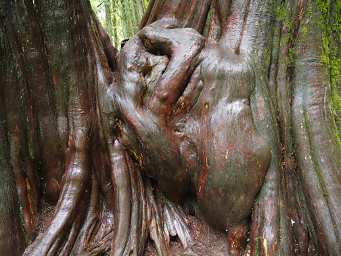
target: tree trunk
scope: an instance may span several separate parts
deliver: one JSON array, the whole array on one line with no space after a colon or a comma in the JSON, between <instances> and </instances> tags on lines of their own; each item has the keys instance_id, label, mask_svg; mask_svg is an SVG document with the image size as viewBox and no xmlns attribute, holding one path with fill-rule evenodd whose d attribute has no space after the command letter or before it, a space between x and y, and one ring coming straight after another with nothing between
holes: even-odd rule
<instances>
[{"instance_id":1,"label":"tree trunk","mask_svg":"<svg viewBox=\"0 0 341 256\"><path fill-rule=\"evenodd\" d=\"M105 24L106 30L109 36L112 37L113 37L114 32L113 31L114 28L112 18L113 16L111 7L112 5L109 0L104 3L105 7Z\"/></svg>"},{"instance_id":2,"label":"tree trunk","mask_svg":"<svg viewBox=\"0 0 341 256\"><path fill-rule=\"evenodd\" d=\"M1 82L0 95L0 199L0 255L115 255L319 255L341 255L341 150L338 131L340 72L340 29L332 25L341 21L334 10L340 7L336 1L291 0L285 1L265 0L151 0L141 23L139 32L128 41L119 54L92 11L89 2L76 0L18 1L4 0L0 7ZM125 17L141 15L142 3L135 8L126 6ZM135 30L131 24L126 31Z\"/></svg>"}]
</instances>

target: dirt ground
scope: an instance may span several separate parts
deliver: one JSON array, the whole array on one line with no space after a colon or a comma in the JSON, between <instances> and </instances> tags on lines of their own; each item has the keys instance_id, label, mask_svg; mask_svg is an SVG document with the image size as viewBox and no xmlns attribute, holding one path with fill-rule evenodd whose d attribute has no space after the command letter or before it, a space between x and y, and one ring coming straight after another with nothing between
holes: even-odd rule
<instances>
[{"instance_id":1,"label":"dirt ground","mask_svg":"<svg viewBox=\"0 0 341 256\"><path fill-rule=\"evenodd\" d=\"M193 242L191 247L186 249L182 248L181 243L176 239L171 242L170 251L170 255L183 256L224 256L228 255L227 248L227 240L226 235L216 231L211 228L204 222L193 216L188 216L188 222L191 234L192 234ZM158 256L151 242L149 242L145 251L145 256Z\"/></svg>"},{"instance_id":2,"label":"dirt ground","mask_svg":"<svg viewBox=\"0 0 341 256\"><path fill-rule=\"evenodd\" d=\"M227 246L227 238L226 234L216 231L210 227L202 220L196 217L191 215L187 215L188 226L192 236L193 241L189 248L184 249L180 242L177 238L172 238L170 246L170 255L173 256L224 256L228 255ZM38 233L42 233L48 226L53 217L54 207L47 204L43 204L43 209L41 213L38 228ZM153 241L148 241L145 251L144 256L157 256L157 254L152 242ZM245 256L249 255L247 252L243 255Z\"/></svg>"}]
</instances>

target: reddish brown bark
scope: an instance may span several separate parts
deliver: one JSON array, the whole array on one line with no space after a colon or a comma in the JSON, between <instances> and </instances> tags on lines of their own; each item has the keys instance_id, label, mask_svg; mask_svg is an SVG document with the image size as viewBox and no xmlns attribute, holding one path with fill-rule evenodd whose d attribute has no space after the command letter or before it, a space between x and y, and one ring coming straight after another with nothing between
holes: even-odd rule
<instances>
[{"instance_id":1,"label":"reddish brown bark","mask_svg":"<svg viewBox=\"0 0 341 256\"><path fill-rule=\"evenodd\" d=\"M206 0L202 1L155 0L151 1L138 33L118 52L94 15L87 1L34 1L26 0L17 2L5 1L1 4L1 53L0 128L1 205L0 210L0 254L21 254L26 243L25 255L143 255L149 237L153 242L154 251L159 255L190 253L199 255L338 255L340 251L340 165L341 153L336 141L334 121L329 107L330 85L328 66L322 62L322 32L319 25L321 13L315 1ZM201 222L216 233L215 237L224 246L214 247L201 229L194 226ZM274 15L280 5L284 8L292 25ZM48 208L53 208L53 216L45 216Z\"/></svg>"}]
</instances>

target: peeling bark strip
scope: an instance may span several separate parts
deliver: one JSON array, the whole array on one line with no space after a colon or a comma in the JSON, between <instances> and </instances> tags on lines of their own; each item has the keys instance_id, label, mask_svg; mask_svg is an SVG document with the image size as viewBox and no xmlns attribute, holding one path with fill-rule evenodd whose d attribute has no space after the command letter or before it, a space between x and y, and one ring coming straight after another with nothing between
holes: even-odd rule
<instances>
[{"instance_id":1,"label":"peeling bark strip","mask_svg":"<svg viewBox=\"0 0 341 256\"><path fill-rule=\"evenodd\" d=\"M336 138L336 129L331 108L331 63L322 59L326 54L325 36L321 22L321 1L305 0L151 0L138 32L118 53L87 2L78 0L17 1L3 0L0 5L0 58L0 255L15 255L26 255L146 255L151 246L158 255L186 254L197 255L339 255L341 250L341 149ZM215 241L209 241L210 228L221 235L223 247L215 248ZM211 226L202 235L189 219L196 219ZM328 10L337 3L329 0L325 5Z\"/></svg>"}]
</instances>

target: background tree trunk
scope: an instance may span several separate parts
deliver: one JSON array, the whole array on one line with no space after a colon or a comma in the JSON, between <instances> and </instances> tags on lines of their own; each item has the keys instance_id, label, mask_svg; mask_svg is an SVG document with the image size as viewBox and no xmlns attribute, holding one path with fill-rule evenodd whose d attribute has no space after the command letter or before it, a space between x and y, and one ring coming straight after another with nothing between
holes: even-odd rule
<instances>
[{"instance_id":1,"label":"background tree trunk","mask_svg":"<svg viewBox=\"0 0 341 256\"><path fill-rule=\"evenodd\" d=\"M141 23L138 35L136 25L144 10L144 1L105 1L107 35L92 10L89 2L76 0L18 1L4 0L0 6L0 52L1 56L0 79L0 254L9 255L48 255L146 255L156 253L160 255L191 253L199 255L339 255L341 251L341 184L340 105L341 33L338 1L289 0L283 1L233 0L229 1L209 0L151 0ZM194 175L195 182L174 183L177 173L183 170L181 150L172 150L178 142L170 143L167 136L173 131L170 115L192 117L189 111L203 92L198 81L199 66L213 63L220 57L229 56L229 48L238 56L250 55L254 86L247 98L255 128L271 147L271 159L252 207L240 228L227 231L208 231L218 242L211 245L203 227L212 222L202 211L202 185L206 194L211 188L202 181L211 175L203 170ZM116 23L117 4L121 4L125 32L123 37L132 37L120 54L111 44L109 36L113 37L115 46L119 44L119 36L113 27ZM179 101L164 108L168 101L151 101L150 106L144 106L148 92L156 98L161 86L185 87L169 93L170 97L180 97ZM226 48L215 58L206 53L220 43ZM153 117L157 114L166 116L164 124ZM204 114L208 105L199 105L199 112ZM183 248L172 241L171 237L178 237ZM159 133L148 133L157 124ZM182 54L182 50L190 44L197 43ZM148 237L154 242L146 250ZM195 135L199 141L202 132ZM198 155L207 155L206 149ZM204 82L209 76L201 75Z\"/></svg>"},{"instance_id":2,"label":"background tree trunk","mask_svg":"<svg viewBox=\"0 0 341 256\"><path fill-rule=\"evenodd\" d=\"M122 41L131 37L136 33L138 29L138 25L143 16L146 7L148 3L148 0L106 0L102 1L98 0L91 0L92 6L95 12L112 41L113 45L119 49Z\"/></svg>"}]
</instances>

